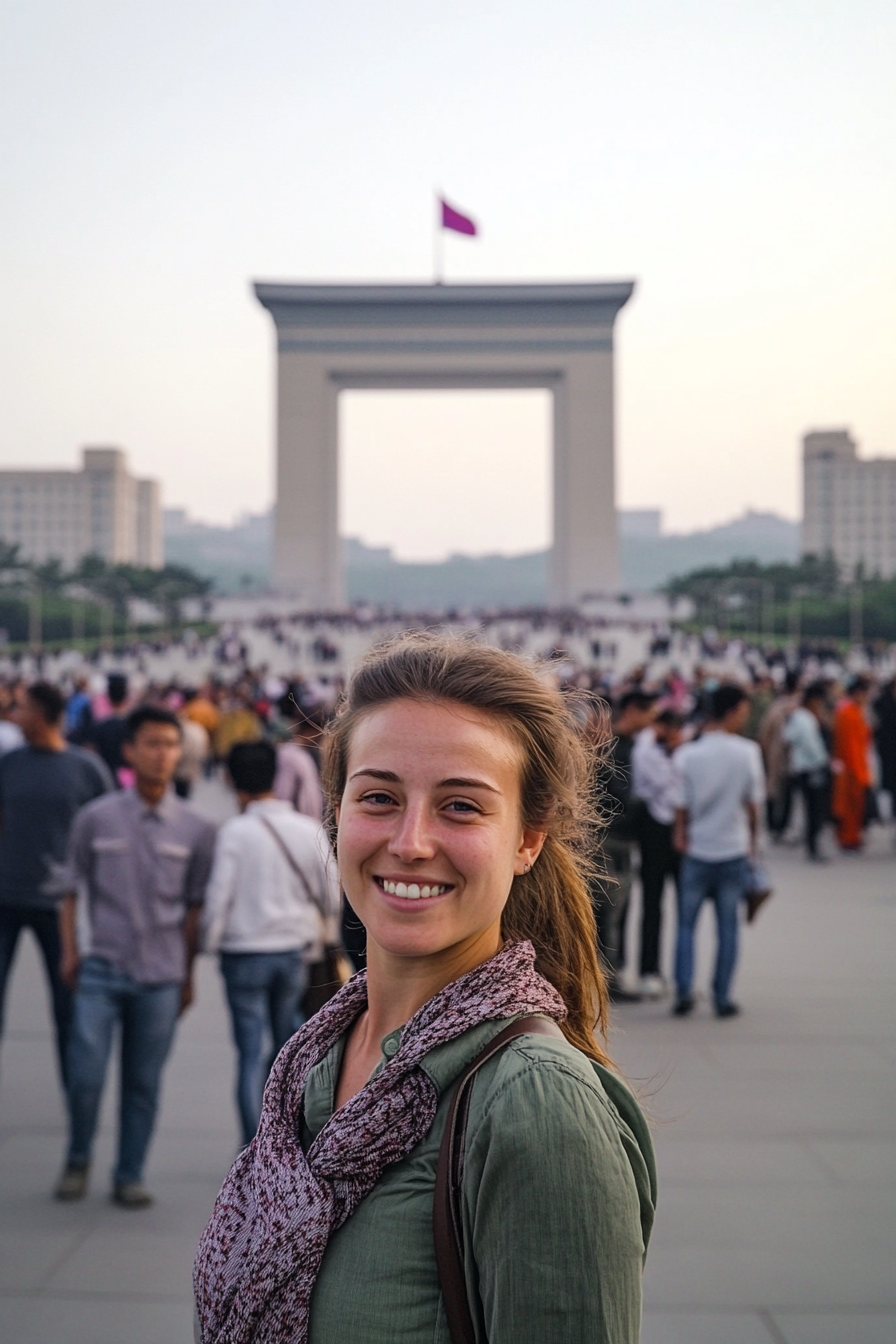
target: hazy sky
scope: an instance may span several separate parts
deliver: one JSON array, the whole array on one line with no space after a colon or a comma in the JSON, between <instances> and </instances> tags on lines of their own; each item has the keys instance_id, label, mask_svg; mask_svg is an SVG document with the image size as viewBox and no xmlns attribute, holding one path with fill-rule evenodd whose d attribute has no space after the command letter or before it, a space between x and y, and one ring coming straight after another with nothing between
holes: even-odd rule
<instances>
[{"instance_id":1,"label":"hazy sky","mask_svg":"<svg viewBox=\"0 0 896 1344\"><path fill-rule=\"evenodd\" d=\"M850 425L866 454L896 454L896 13L892 0L695 0L487 0L290 3L177 0L5 0L0 10L0 463L72 464L83 442L124 444L136 469L162 478L166 500L211 521L267 506L272 496L274 349L271 320L250 295L251 279L431 279L433 185L481 221L481 240L447 239L448 279L637 279L637 292L617 323L619 502L662 507L673 529L709 525L750 506L799 513L798 438L811 426ZM548 448L545 397L350 395L344 408L343 519L346 528L407 555L527 548L548 540Z\"/></svg>"}]
</instances>

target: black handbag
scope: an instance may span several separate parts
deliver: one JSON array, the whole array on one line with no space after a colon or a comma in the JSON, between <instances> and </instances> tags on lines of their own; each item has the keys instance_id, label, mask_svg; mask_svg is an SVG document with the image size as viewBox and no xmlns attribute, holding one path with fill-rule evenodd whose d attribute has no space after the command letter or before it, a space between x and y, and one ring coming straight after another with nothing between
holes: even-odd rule
<instances>
[{"instance_id":1,"label":"black handbag","mask_svg":"<svg viewBox=\"0 0 896 1344\"><path fill-rule=\"evenodd\" d=\"M311 1017L323 1007L354 974L354 968L341 945L325 945L323 958L308 964L308 985L301 1002L301 1008L306 1018Z\"/></svg>"}]
</instances>

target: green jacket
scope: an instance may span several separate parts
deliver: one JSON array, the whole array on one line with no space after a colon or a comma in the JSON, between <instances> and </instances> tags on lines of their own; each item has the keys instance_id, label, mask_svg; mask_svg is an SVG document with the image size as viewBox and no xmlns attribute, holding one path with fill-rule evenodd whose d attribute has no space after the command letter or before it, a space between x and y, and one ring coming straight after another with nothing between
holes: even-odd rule
<instances>
[{"instance_id":1,"label":"green jacket","mask_svg":"<svg viewBox=\"0 0 896 1344\"><path fill-rule=\"evenodd\" d=\"M468 1294L480 1344L637 1344L640 1330L642 1266L654 1213L656 1182L652 1143L641 1110L624 1084L564 1041L539 1035L515 1039L479 1071L473 1086L465 1155L462 1214ZM433 1243L432 1212L436 1165L452 1083L506 1022L483 1023L427 1055L422 1066L440 1090L440 1104L431 1130L406 1158L390 1167L328 1244L311 1301L310 1344L450 1344ZM340 1040L310 1074L306 1084L304 1143L309 1144L331 1117L344 1042ZM382 1067L398 1051L400 1030L384 1038Z\"/></svg>"}]
</instances>

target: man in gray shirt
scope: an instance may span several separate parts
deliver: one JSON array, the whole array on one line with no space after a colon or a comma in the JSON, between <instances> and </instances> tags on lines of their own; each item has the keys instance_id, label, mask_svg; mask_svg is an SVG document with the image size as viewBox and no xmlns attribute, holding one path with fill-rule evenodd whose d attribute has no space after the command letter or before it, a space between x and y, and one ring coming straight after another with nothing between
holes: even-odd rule
<instances>
[{"instance_id":1,"label":"man in gray shirt","mask_svg":"<svg viewBox=\"0 0 896 1344\"><path fill-rule=\"evenodd\" d=\"M62 975L75 991L74 1014L67 1063L70 1140L66 1165L55 1191L58 1199L73 1201L86 1193L91 1152L114 1029L121 1026L121 1122L112 1198L126 1208L144 1208L153 1201L141 1181L156 1114L162 1071L173 1040L177 1017L193 1001L192 964L197 947L199 914L212 861L214 828L177 798L170 788L182 747L178 718L167 710L145 705L129 715L124 755L136 778L135 786L101 799L80 811L72 830L67 857L69 888L61 909ZM78 943L82 923L90 929L86 945ZM83 901L84 921L76 919L78 900Z\"/></svg>"}]
</instances>

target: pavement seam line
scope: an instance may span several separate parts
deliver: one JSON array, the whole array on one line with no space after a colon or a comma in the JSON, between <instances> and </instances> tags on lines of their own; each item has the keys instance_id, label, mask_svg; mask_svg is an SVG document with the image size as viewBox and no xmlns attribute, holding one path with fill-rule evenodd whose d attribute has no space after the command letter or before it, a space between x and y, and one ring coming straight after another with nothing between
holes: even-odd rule
<instances>
[{"instance_id":1,"label":"pavement seam line","mask_svg":"<svg viewBox=\"0 0 896 1344\"><path fill-rule=\"evenodd\" d=\"M52 1279L61 1269L65 1264L95 1232L100 1224L100 1220L98 1216L91 1227L82 1229L81 1234L74 1236L72 1242L64 1248L58 1257L48 1268L41 1280L39 1291L40 1295L45 1295L47 1287Z\"/></svg>"},{"instance_id":2,"label":"pavement seam line","mask_svg":"<svg viewBox=\"0 0 896 1344\"><path fill-rule=\"evenodd\" d=\"M770 1310L766 1309L761 1309L757 1314L767 1331L774 1344L788 1344L788 1341L774 1320Z\"/></svg>"}]
</instances>

